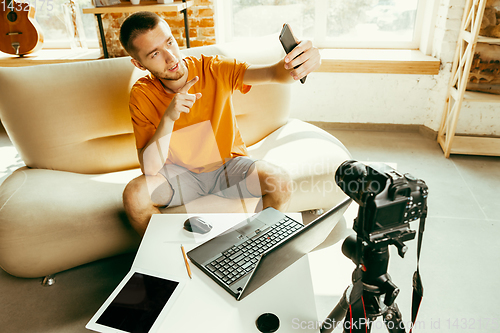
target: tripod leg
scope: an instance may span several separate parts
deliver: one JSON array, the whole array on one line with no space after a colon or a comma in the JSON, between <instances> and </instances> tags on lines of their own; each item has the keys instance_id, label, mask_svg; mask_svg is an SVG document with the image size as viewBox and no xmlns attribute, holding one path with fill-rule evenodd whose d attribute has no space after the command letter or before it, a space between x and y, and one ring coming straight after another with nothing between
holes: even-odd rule
<instances>
[{"instance_id":1,"label":"tripod leg","mask_svg":"<svg viewBox=\"0 0 500 333\"><path fill-rule=\"evenodd\" d=\"M384 318L384 322L389 333L404 333L406 332L402 318L402 316L396 303L395 303L391 306L390 306L386 312L383 317Z\"/></svg>"},{"instance_id":2,"label":"tripod leg","mask_svg":"<svg viewBox=\"0 0 500 333\"><path fill-rule=\"evenodd\" d=\"M371 331L373 321L376 320L377 316L370 317L365 319L363 318L351 318L351 310L347 310L346 314L345 319L342 326L344 333L370 333Z\"/></svg>"},{"instance_id":3,"label":"tripod leg","mask_svg":"<svg viewBox=\"0 0 500 333\"><path fill-rule=\"evenodd\" d=\"M351 287L347 288L342 297L335 307L328 316L323 322L321 326L320 333L329 333L333 331L340 322L344 319L349 308L349 305L346 298L346 293Z\"/></svg>"}]
</instances>

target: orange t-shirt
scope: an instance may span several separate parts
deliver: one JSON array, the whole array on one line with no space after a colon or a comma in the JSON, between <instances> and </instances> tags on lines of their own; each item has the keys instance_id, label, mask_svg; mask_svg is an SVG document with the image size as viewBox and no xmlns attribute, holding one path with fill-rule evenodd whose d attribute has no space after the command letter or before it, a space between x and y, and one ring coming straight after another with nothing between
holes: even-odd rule
<instances>
[{"instance_id":1,"label":"orange t-shirt","mask_svg":"<svg viewBox=\"0 0 500 333\"><path fill-rule=\"evenodd\" d=\"M229 158L248 155L247 149L238 129L233 109L231 97L235 89L247 94L251 87L243 84L244 74L249 65L232 59L222 58L218 56L207 56L201 55L200 59L193 57L184 58L188 71L188 81L199 75L199 80L189 90L189 94L202 93L202 97L195 102L189 113L181 113L180 117L174 124L174 129L170 139L168 156L166 163L176 164L198 173L213 171ZM165 91L159 79L150 74L138 80L132 88L130 96L130 111L136 139L136 145L138 149L143 148L154 134L167 108L174 96Z\"/></svg>"}]
</instances>

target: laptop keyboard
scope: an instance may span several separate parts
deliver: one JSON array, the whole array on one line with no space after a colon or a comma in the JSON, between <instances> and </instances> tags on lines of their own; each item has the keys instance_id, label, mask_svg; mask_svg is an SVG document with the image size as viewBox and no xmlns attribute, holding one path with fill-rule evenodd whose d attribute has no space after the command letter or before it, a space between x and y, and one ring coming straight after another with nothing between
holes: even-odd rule
<instances>
[{"instance_id":1,"label":"laptop keyboard","mask_svg":"<svg viewBox=\"0 0 500 333\"><path fill-rule=\"evenodd\" d=\"M288 217L286 217L277 223L237 246L233 246L221 253L221 255L205 266L211 272L227 285L230 285L248 273L253 270L261 254L293 233L297 230L301 229L303 225Z\"/></svg>"}]
</instances>

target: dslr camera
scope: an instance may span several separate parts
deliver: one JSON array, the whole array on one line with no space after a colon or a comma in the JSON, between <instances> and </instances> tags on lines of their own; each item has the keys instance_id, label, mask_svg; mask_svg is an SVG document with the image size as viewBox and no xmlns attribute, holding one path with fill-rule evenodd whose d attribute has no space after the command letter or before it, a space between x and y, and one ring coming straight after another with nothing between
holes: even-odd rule
<instances>
[{"instance_id":1,"label":"dslr camera","mask_svg":"<svg viewBox=\"0 0 500 333\"><path fill-rule=\"evenodd\" d=\"M426 213L427 207L428 188L424 181L416 178L410 174L403 174L383 163L375 163L368 165L352 160L343 163L336 171L335 180L339 187L351 198L359 204L358 216L354 222L353 229L357 234L370 248L378 249L391 244L397 246L399 255L403 257L407 249L403 242L415 238L416 232L410 229L409 222L419 219Z\"/></svg>"}]
</instances>

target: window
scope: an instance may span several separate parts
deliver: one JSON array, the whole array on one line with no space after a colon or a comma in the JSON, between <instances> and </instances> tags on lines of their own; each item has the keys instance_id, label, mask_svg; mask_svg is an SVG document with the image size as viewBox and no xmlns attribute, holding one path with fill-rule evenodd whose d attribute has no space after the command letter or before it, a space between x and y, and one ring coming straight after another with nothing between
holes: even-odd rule
<instances>
[{"instance_id":1,"label":"window","mask_svg":"<svg viewBox=\"0 0 500 333\"><path fill-rule=\"evenodd\" d=\"M70 48L70 37L65 24L65 20L63 12L63 3L70 1L68 0L24 0L35 7L35 19L39 24L42 30L44 37L44 48ZM98 47L96 23L93 15L82 13L82 8L87 7L91 4L91 0L74 0L74 2L78 4L86 38L88 47Z\"/></svg>"},{"instance_id":2,"label":"window","mask_svg":"<svg viewBox=\"0 0 500 333\"><path fill-rule=\"evenodd\" d=\"M314 40L315 45L326 48L419 48L425 0L233 0L223 2L225 15L225 41L241 39L247 37L254 37L278 33L285 21L290 24L296 36Z\"/></svg>"}]
</instances>

